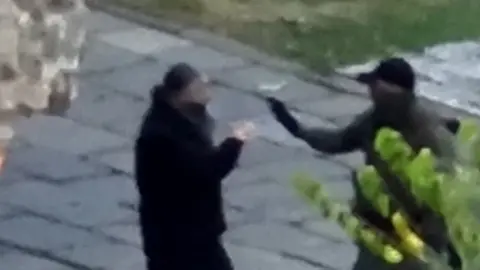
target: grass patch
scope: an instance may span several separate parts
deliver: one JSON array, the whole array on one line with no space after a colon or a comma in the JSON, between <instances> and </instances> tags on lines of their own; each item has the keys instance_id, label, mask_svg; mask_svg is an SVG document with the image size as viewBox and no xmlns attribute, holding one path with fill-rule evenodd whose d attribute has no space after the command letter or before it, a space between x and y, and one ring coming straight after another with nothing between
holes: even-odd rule
<instances>
[{"instance_id":1,"label":"grass patch","mask_svg":"<svg viewBox=\"0 0 480 270\"><path fill-rule=\"evenodd\" d=\"M290 0L104 0L156 16L161 16L188 24L200 25L220 34L251 44L264 50L302 63L314 69L324 71L332 67L361 62L373 57L389 54L397 51L414 50L443 41L463 40L480 37L480 0L474 0Z\"/></svg>"}]
</instances>

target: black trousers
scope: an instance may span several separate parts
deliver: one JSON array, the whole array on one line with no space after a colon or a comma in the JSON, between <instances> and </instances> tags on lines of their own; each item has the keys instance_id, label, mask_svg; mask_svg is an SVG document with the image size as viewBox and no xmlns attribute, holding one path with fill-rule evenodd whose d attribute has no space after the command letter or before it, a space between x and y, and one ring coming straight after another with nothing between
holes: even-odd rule
<instances>
[{"instance_id":1,"label":"black trousers","mask_svg":"<svg viewBox=\"0 0 480 270\"><path fill-rule=\"evenodd\" d=\"M168 247L162 248L164 250L154 254L147 254L147 270L234 270L233 265L230 258L227 253L220 240L203 243L190 243L184 242L181 246L176 245L170 249Z\"/></svg>"}]
</instances>

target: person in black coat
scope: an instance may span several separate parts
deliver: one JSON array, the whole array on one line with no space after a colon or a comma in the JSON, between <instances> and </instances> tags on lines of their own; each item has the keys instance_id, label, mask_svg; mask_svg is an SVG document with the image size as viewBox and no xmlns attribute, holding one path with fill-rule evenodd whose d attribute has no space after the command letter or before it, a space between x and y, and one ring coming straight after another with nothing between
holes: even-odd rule
<instances>
[{"instance_id":1,"label":"person in black coat","mask_svg":"<svg viewBox=\"0 0 480 270\"><path fill-rule=\"evenodd\" d=\"M247 122L234 129L233 135L225 140L218 146L214 146L212 139L214 121L207 111L206 106L210 98L206 83L195 69L183 63L172 66L165 76L162 84L155 86L152 92L152 101L142 123L135 147L135 171L140 200L139 211L144 253L147 259L147 270L225 270L234 269L221 241L221 235L227 229L222 206L222 181L235 167L245 140L250 138L253 126Z\"/></svg>"}]
</instances>

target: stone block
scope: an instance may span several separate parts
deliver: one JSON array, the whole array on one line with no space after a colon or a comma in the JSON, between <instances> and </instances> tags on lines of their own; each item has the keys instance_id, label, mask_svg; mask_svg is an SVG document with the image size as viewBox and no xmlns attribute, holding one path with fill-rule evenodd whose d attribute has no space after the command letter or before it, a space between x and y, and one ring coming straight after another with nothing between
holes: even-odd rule
<instances>
[{"instance_id":1,"label":"stone block","mask_svg":"<svg viewBox=\"0 0 480 270\"><path fill-rule=\"evenodd\" d=\"M130 210L120 207L126 203L137 202L137 193L135 184L133 179L121 176L111 176L109 177L99 178L94 180L77 182L64 187L64 193L68 195L70 199L70 204L71 208L69 212L66 212L60 217L73 223L90 226L98 226L118 220L130 215Z\"/></svg>"},{"instance_id":2,"label":"stone block","mask_svg":"<svg viewBox=\"0 0 480 270\"><path fill-rule=\"evenodd\" d=\"M333 242L339 243L352 243L352 239L348 237L348 236L341 227L337 224L335 222L323 219L319 214L314 214L316 215L313 219L306 221L302 224L302 228L308 232L318 234L320 237L329 239Z\"/></svg>"},{"instance_id":3,"label":"stone block","mask_svg":"<svg viewBox=\"0 0 480 270\"><path fill-rule=\"evenodd\" d=\"M127 50L128 50L136 54L143 55L161 51L165 51L171 48L189 46L191 42L181 38L165 33L150 29L139 27L132 29L122 30L100 34L97 38L113 46Z\"/></svg>"},{"instance_id":4,"label":"stone block","mask_svg":"<svg viewBox=\"0 0 480 270\"><path fill-rule=\"evenodd\" d=\"M56 253L60 257L69 259L69 260L81 263L93 269L116 270L146 269L145 266L145 260L141 250L138 248L131 246L119 244L114 244L99 238L91 238L86 241L79 242L69 248L64 249Z\"/></svg>"},{"instance_id":5,"label":"stone block","mask_svg":"<svg viewBox=\"0 0 480 270\"><path fill-rule=\"evenodd\" d=\"M352 244L331 244L328 248L323 250L317 254L317 260L321 261L324 264L328 267L335 269L342 270L348 270L352 269L353 264L355 263L358 251L356 246Z\"/></svg>"},{"instance_id":6,"label":"stone block","mask_svg":"<svg viewBox=\"0 0 480 270\"><path fill-rule=\"evenodd\" d=\"M241 270L269 270L273 269L282 270L313 270L318 268L300 261L285 258L280 255L273 252L270 252L259 249L240 246L229 244L225 244L226 248L229 254L236 269Z\"/></svg>"},{"instance_id":7,"label":"stone block","mask_svg":"<svg viewBox=\"0 0 480 270\"><path fill-rule=\"evenodd\" d=\"M0 222L0 230L2 234L0 237L1 240L12 242L22 246L48 251L55 251L64 249L76 244L92 239L94 236L86 231L65 226L55 223L49 222L45 220L33 217L23 216L18 217Z\"/></svg>"},{"instance_id":8,"label":"stone block","mask_svg":"<svg viewBox=\"0 0 480 270\"><path fill-rule=\"evenodd\" d=\"M134 154L132 148L127 150L122 150L110 152L103 154L99 156L93 156L92 158L96 160L105 165L128 174L133 175L134 171Z\"/></svg>"},{"instance_id":9,"label":"stone block","mask_svg":"<svg viewBox=\"0 0 480 270\"><path fill-rule=\"evenodd\" d=\"M6 218L11 216L11 215L15 213L15 210L11 207L7 205L0 204L0 220L2 220Z\"/></svg>"},{"instance_id":10,"label":"stone block","mask_svg":"<svg viewBox=\"0 0 480 270\"><path fill-rule=\"evenodd\" d=\"M0 190L1 197L0 202L22 207L36 213L49 216L68 223L86 226L93 226L105 224L124 218L129 215L129 211L120 207L120 203L129 202L136 200L136 193L133 181L127 178L115 176L92 180L76 182L62 188L39 182L34 182L16 185L4 190Z\"/></svg>"},{"instance_id":11,"label":"stone block","mask_svg":"<svg viewBox=\"0 0 480 270\"><path fill-rule=\"evenodd\" d=\"M109 170L97 164L82 160L77 156L70 154L39 146L34 146L27 148L12 152L8 157L8 161L11 166L14 167L32 177L39 179L61 183L73 178L77 178L92 177L96 175L106 175L109 171Z\"/></svg>"},{"instance_id":12,"label":"stone block","mask_svg":"<svg viewBox=\"0 0 480 270\"><path fill-rule=\"evenodd\" d=\"M289 159L296 153L301 152L301 149L290 148L286 147L279 146L265 140L257 139L253 139L245 144L242 150L238 164L240 168L246 168L265 163Z\"/></svg>"},{"instance_id":13,"label":"stone block","mask_svg":"<svg viewBox=\"0 0 480 270\"><path fill-rule=\"evenodd\" d=\"M331 198L348 203L354 196L353 185L349 178L348 180L338 181L325 181L321 183L324 188Z\"/></svg>"},{"instance_id":14,"label":"stone block","mask_svg":"<svg viewBox=\"0 0 480 270\"><path fill-rule=\"evenodd\" d=\"M303 111L316 115L324 119L330 120L334 120L342 117L349 116L353 116L357 114L361 113L371 106L371 102L367 99L363 97L354 96L352 95L338 94L325 98L318 99L314 101L304 103L300 103L296 106Z\"/></svg>"},{"instance_id":15,"label":"stone block","mask_svg":"<svg viewBox=\"0 0 480 270\"><path fill-rule=\"evenodd\" d=\"M211 102L208 106L209 111L215 119L225 122L233 122L241 120L248 120L257 116L269 113L268 107L266 106L266 102L254 96L246 94L243 92L221 87L214 87L212 90L213 98Z\"/></svg>"},{"instance_id":16,"label":"stone block","mask_svg":"<svg viewBox=\"0 0 480 270\"><path fill-rule=\"evenodd\" d=\"M264 67L256 66L244 68L228 70L212 73L212 77L216 80L232 88L240 90L247 91L257 94L273 96L285 101L296 102L315 100L327 96L331 93L327 88L320 86L307 83L287 73L277 73Z\"/></svg>"},{"instance_id":17,"label":"stone block","mask_svg":"<svg viewBox=\"0 0 480 270\"><path fill-rule=\"evenodd\" d=\"M232 243L278 253L288 254L293 257L298 257L319 264L324 263L318 254L319 254L330 247L332 243L329 241L320 237L316 237L311 234L304 233L298 229L284 225L270 223L268 224L252 224L239 227L227 233L226 240Z\"/></svg>"},{"instance_id":18,"label":"stone block","mask_svg":"<svg viewBox=\"0 0 480 270\"><path fill-rule=\"evenodd\" d=\"M85 26L88 34L93 35L91 34L96 34L124 30L128 30L133 29L138 27L138 26L126 20L118 18L103 12L96 11L92 11L86 15Z\"/></svg>"},{"instance_id":19,"label":"stone block","mask_svg":"<svg viewBox=\"0 0 480 270\"><path fill-rule=\"evenodd\" d=\"M254 185L259 182L269 181L278 183L282 185L289 186L293 177L298 174L305 174L315 179L328 182L349 180L351 173L349 169L339 165L327 159L316 158L307 154L296 154L287 159L265 164L260 164L244 169L238 169L233 172L226 182L227 187L236 188L236 187L250 184Z\"/></svg>"},{"instance_id":20,"label":"stone block","mask_svg":"<svg viewBox=\"0 0 480 270\"><path fill-rule=\"evenodd\" d=\"M126 242L141 249L142 244L142 240L140 232L140 228L136 225L130 224L115 224L106 226L100 230L107 235L112 237Z\"/></svg>"},{"instance_id":21,"label":"stone block","mask_svg":"<svg viewBox=\"0 0 480 270\"><path fill-rule=\"evenodd\" d=\"M20 171L8 158L2 169L2 171L0 175L0 190L19 183L23 183L32 180L32 178L31 177L26 175L25 172Z\"/></svg>"},{"instance_id":22,"label":"stone block","mask_svg":"<svg viewBox=\"0 0 480 270\"><path fill-rule=\"evenodd\" d=\"M262 182L246 186L226 189L225 199L229 205L239 210L242 216L242 223L253 223L257 224L274 221L278 221L286 223L292 222L296 223L308 218L312 218L314 214L303 202L300 197L297 197L291 186L281 185L277 183L267 182Z\"/></svg>"},{"instance_id":23,"label":"stone block","mask_svg":"<svg viewBox=\"0 0 480 270\"><path fill-rule=\"evenodd\" d=\"M116 69L116 70L108 74L97 76L104 84L118 91L133 95L146 100L150 102L150 96L152 88L155 84L161 83L164 75L167 71L169 67L169 64L151 59L146 59L133 65Z\"/></svg>"},{"instance_id":24,"label":"stone block","mask_svg":"<svg viewBox=\"0 0 480 270\"><path fill-rule=\"evenodd\" d=\"M32 256L24 253L14 252L9 253L0 257L0 261L2 268L10 270L34 270L32 269L39 270L71 270L72 268L58 263L54 261L42 258Z\"/></svg>"},{"instance_id":25,"label":"stone block","mask_svg":"<svg viewBox=\"0 0 480 270\"><path fill-rule=\"evenodd\" d=\"M78 124L71 120L57 117L52 117L40 115L27 119L23 119L16 122L16 127L17 135L25 139L30 143L68 153L81 155L104 149L108 149L124 145L128 143L128 139L102 130L96 129Z\"/></svg>"},{"instance_id":26,"label":"stone block","mask_svg":"<svg viewBox=\"0 0 480 270\"><path fill-rule=\"evenodd\" d=\"M155 58L163 62L174 64L180 62L186 62L198 69L204 71L218 70L228 68L240 67L246 65L242 58L228 55L207 47L192 44L189 46L184 46L172 47L167 49L161 48L159 52L153 54Z\"/></svg>"},{"instance_id":27,"label":"stone block","mask_svg":"<svg viewBox=\"0 0 480 270\"><path fill-rule=\"evenodd\" d=\"M79 84L79 91L82 93L74 102L68 112L67 117L87 125L105 129L114 133L131 138L136 135L143 116L148 107L148 103L139 99L114 90L98 81L98 79L82 79Z\"/></svg>"},{"instance_id":28,"label":"stone block","mask_svg":"<svg viewBox=\"0 0 480 270\"><path fill-rule=\"evenodd\" d=\"M123 48L102 41L96 38L90 38L86 45L85 45L83 58L80 64L79 73L82 74L86 74L110 71L122 66L126 66L140 60L142 56Z\"/></svg>"}]
</instances>

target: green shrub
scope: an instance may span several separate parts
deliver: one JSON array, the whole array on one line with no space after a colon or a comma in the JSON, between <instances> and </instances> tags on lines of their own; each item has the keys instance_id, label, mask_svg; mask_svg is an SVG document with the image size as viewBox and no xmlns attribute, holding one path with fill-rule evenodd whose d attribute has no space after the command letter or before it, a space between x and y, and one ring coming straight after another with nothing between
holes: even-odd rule
<instances>
[{"instance_id":1,"label":"green shrub","mask_svg":"<svg viewBox=\"0 0 480 270\"><path fill-rule=\"evenodd\" d=\"M436 159L429 149L422 149L418 154L414 154L412 150L403 140L398 132L386 128L379 131L375 141L375 149L390 166L391 170L401 178L405 186L409 187L416 200L425 204L444 217L448 228L448 233L462 260L464 270L480 270L480 216L475 208L480 199L480 150L480 129L473 121L464 120L457 135L458 159L453 162L453 173L441 173L435 169ZM357 171L361 191L379 213L383 216L391 219L399 239L394 240L352 213L349 205L341 202L335 202L329 198L319 182L306 175L298 175L294 180L294 187L311 206L320 211L323 216L338 223L353 240L361 242L375 254L382 257L386 261L393 264L400 263L406 256L414 256L428 264L431 269L450 269L446 264L444 258L428 246L409 227L415 224L408 224L408 218L402 210L393 209L390 204L394 199L383 188L382 180L373 166L367 166Z\"/></svg>"}]
</instances>

